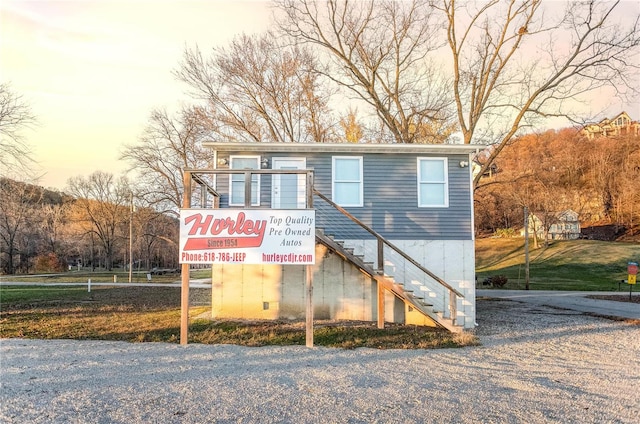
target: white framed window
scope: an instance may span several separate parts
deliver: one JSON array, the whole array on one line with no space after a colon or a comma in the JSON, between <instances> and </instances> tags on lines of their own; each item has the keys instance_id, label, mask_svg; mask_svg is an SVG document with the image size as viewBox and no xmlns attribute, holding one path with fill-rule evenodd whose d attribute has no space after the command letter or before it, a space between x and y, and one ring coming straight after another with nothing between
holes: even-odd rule
<instances>
[{"instance_id":1,"label":"white framed window","mask_svg":"<svg viewBox=\"0 0 640 424\"><path fill-rule=\"evenodd\" d=\"M244 206L245 174L231 174L230 183L230 191L229 206ZM230 156L230 169L260 169L260 156ZM260 175L256 174L252 175L251 188L251 206L259 206L259 197Z\"/></svg>"},{"instance_id":2,"label":"white framed window","mask_svg":"<svg viewBox=\"0 0 640 424\"><path fill-rule=\"evenodd\" d=\"M340 206L363 207L363 162L362 157L354 156L334 156L332 159L332 200Z\"/></svg>"},{"instance_id":3,"label":"white framed window","mask_svg":"<svg viewBox=\"0 0 640 424\"><path fill-rule=\"evenodd\" d=\"M449 202L448 187L448 163L447 158L422 158L420 156L417 160L418 207L448 207Z\"/></svg>"}]
</instances>

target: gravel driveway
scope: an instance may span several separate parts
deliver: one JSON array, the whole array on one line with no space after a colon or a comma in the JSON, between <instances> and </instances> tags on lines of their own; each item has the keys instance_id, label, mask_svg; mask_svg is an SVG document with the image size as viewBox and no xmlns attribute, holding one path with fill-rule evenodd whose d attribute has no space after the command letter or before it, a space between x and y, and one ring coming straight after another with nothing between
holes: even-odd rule
<instances>
[{"instance_id":1,"label":"gravel driveway","mask_svg":"<svg viewBox=\"0 0 640 424\"><path fill-rule=\"evenodd\" d=\"M228 345L180 345L157 343L128 344L123 342L4 339L0 344L1 393L0 422L11 423L432 423L640 423L640 326L512 301L478 300L478 332L483 346L458 349L428 350L343 350L326 348L284 347L251 348Z\"/></svg>"}]
</instances>

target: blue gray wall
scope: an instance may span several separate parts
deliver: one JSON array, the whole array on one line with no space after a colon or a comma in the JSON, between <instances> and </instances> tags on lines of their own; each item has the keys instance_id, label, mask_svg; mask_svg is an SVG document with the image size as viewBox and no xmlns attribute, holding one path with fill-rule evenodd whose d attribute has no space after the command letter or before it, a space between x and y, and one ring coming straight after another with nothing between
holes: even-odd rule
<instances>
[{"instance_id":1,"label":"blue gray wall","mask_svg":"<svg viewBox=\"0 0 640 424\"><path fill-rule=\"evenodd\" d=\"M345 209L388 239L394 240L469 240L473 238L472 217L472 196L470 192L470 167L460 168L459 161L469 161L468 154L448 155L449 206L445 208L417 208L417 174L416 155L408 154L357 154L353 156L363 156L364 188L364 207L346 207ZM343 153L306 153L301 151L295 154L279 153L271 155L261 154L268 157L306 157L308 169L314 169L314 182L316 189L331 199L331 176L332 156L348 156ZM369 234L363 231L355 237L351 232L346 236L337 220L338 212L329 211L320 199L316 197L314 206L317 210L317 226L338 238L370 238ZM261 181L261 207L270 207L271 197L271 176L263 175ZM228 175L219 175L216 188L222 195L220 207L228 207ZM230 155L256 155L255 152L219 152L218 158L226 158ZM429 157L422 153L420 157ZM437 154L432 157L444 157Z\"/></svg>"}]
</instances>

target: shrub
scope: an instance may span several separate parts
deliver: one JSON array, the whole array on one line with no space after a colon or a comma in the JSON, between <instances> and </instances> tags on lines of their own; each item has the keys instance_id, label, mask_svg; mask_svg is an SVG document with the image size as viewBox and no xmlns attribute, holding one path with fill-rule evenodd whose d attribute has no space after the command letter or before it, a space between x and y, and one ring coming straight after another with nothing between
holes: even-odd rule
<instances>
[{"instance_id":1,"label":"shrub","mask_svg":"<svg viewBox=\"0 0 640 424\"><path fill-rule=\"evenodd\" d=\"M482 283L483 286L490 286L494 287L501 288L508 282L508 278L506 276L502 275L498 275L494 276L490 276L483 280Z\"/></svg>"},{"instance_id":2,"label":"shrub","mask_svg":"<svg viewBox=\"0 0 640 424\"><path fill-rule=\"evenodd\" d=\"M498 228L500 229L496 229L493 236L497 238L512 238L517 236L516 231L512 228Z\"/></svg>"},{"instance_id":3,"label":"shrub","mask_svg":"<svg viewBox=\"0 0 640 424\"><path fill-rule=\"evenodd\" d=\"M60 259L53 253L48 253L50 254L41 255L35 258L35 268L36 272L59 272L64 270L64 265Z\"/></svg>"},{"instance_id":4,"label":"shrub","mask_svg":"<svg viewBox=\"0 0 640 424\"><path fill-rule=\"evenodd\" d=\"M508 278L506 276L502 275L491 276L490 279L491 284L493 287L502 288L508 282Z\"/></svg>"}]
</instances>

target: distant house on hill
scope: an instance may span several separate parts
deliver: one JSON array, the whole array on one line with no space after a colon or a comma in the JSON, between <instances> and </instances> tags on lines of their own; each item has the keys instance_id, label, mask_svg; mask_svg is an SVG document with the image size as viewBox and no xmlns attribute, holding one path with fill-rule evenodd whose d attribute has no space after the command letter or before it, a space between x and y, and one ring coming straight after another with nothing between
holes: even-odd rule
<instances>
[{"instance_id":1,"label":"distant house on hill","mask_svg":"<svg viewBox=\"0 0 640 424\"><path fill-rule=\"evenodd\" d=\"M529 234L535 234L539 239L556 240L566 240L579 239L581 232L581 228L578 213L572 210L566 210L561 212L550 214L545 214L541 213L529 215ZM524 235L524 230L522 230L520 235Z\"/></svg>"},{"instance_id":2,"label":"distant house on hill","mask_svg":"<svg viewBox=\"0 0 640 424\"><path fill-rule=\"evenodd\" d=\"M627 113L623 111L618 115L612 119L606 118L597 123L587 125L582 129L581 133L589 139L592 139L600 137L616 137L629 135L635 137L640 137L640 123L631 119Z\"/></svg>"}]
</instances>

